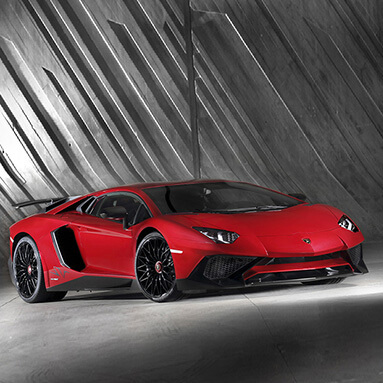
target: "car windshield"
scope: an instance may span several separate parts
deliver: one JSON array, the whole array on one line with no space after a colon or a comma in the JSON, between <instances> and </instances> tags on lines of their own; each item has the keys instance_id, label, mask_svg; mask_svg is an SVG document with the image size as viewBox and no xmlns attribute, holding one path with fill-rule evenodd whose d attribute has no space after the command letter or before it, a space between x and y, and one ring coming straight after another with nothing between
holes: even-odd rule
<instances>
[{"instance_id":1,"label":"car windshield","mask_svg":"<svg viewBox=\"0 0 383 383\"><path fill-rule=\"evenodd\" d=\"M208 182L204 183L163 186L142 189L153 201L157 206L162 214L183 213L216 213L227 214L234 213L283 209L303 203L290 197L254 185L237 182Z\"/></svg>"}]
</instances>

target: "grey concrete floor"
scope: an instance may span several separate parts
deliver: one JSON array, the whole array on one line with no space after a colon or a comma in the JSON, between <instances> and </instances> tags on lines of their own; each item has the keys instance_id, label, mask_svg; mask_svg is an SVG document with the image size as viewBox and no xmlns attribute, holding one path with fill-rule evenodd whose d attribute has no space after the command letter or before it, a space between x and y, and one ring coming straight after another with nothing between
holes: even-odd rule
<instances>
[{"instance_id":1,"label":"grey concrete floor","mask_svg":"<svg viewBox=\"0 0 383 383\"><path fill-rule=\"evenodd\" d=\"M318 286L289 285L259 288L244 292L193 296L174 303L160 304L152 303L138 294L106 293L71 293L61 302L29 305L23 302L17 295L7 276L2 275L0 281L0 383L40 382L227 382L303 382L383 382L383 243L365 244L365 259L370 271L367 275L350 278L340 285Z\"/></svg>"}]
</instances>

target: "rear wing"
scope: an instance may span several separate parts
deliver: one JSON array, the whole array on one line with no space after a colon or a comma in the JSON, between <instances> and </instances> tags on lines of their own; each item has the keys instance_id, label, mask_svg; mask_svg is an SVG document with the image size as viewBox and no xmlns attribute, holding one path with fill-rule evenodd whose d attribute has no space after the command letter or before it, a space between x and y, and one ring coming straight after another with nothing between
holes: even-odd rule
<instances>
[{"instance_id":1,"label":"rear wing","mask_svg":"<svg viewBox=\"0 0 383 383\"><path fill-rule=\"evenodd\" d=\"M46 199L32 200L14 204L11 205L17 209L18 209L29 206L43 204L47 204L49 205L44 208L45 212L46 212L63 204L78 197L79 196L69 196L71 197L66 197L50 198Z\"/></svg>"}]
</instances>

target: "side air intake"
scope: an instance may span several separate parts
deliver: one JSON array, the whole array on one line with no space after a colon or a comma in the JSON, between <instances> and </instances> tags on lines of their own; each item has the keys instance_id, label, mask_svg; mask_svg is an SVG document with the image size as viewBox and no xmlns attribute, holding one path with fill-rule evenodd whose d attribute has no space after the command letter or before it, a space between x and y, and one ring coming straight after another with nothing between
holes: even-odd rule
<instances>
[{"instance_id":1,"label":"side air intake","mask_svg":"<svg viewBox=\"0 0 383 383\"><path fill-rule=\"evenodd\" d=\"M67 226L63 226L51 233L52 237L56 250L58 256L62 265L77 271L80 271L85 268L85 264L82 258L73 230Z\"/></svg>"}]
</instances>

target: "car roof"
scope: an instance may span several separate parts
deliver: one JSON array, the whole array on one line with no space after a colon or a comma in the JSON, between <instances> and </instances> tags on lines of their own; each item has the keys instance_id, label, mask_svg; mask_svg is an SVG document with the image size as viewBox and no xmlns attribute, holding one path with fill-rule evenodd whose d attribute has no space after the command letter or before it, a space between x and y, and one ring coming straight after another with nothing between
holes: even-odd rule
<instances>
[{"instance_id":1,"label":"car roof","mask_svg":"<svg viewBox=\"0 0 383 383\"><path fill-rule=\"evenodd\" d=\"M220 179L199 179L197 180L180 181L166 182L162 182L140 183L115 187L101 190L90 193L74 199L65 203L54 208L47 213L51 214L55 214L59 213L64 210L70 206L87 197L94 196L98 197L105 194L124 191L129 192L137 193L140 197L144 198L145 202L153 206L152 202L150 203L148 199L143 195L142 190L148 188L168 186L175 185L183 185L203 183L232 182L240 182L238 181L232 181Z\"/></svg>"},{"instance_id":2,"label":"car roof","mask_svg":"<svg viewBox=\"0 0 383 383\"><path fill-rule=\"evenodd\" d=\"M221 179L199 179L195 180L179 181L165 182L165 181L146 183L139 183L130 185L120 186L103 190L97 193L101 193L117 191L131 190L140 191L144 189L156 187L170 186L177 185L184 185L193 184L206 183L229 182L241 182L239 181L233 181Z\"/></svg>"}]
</instances>

